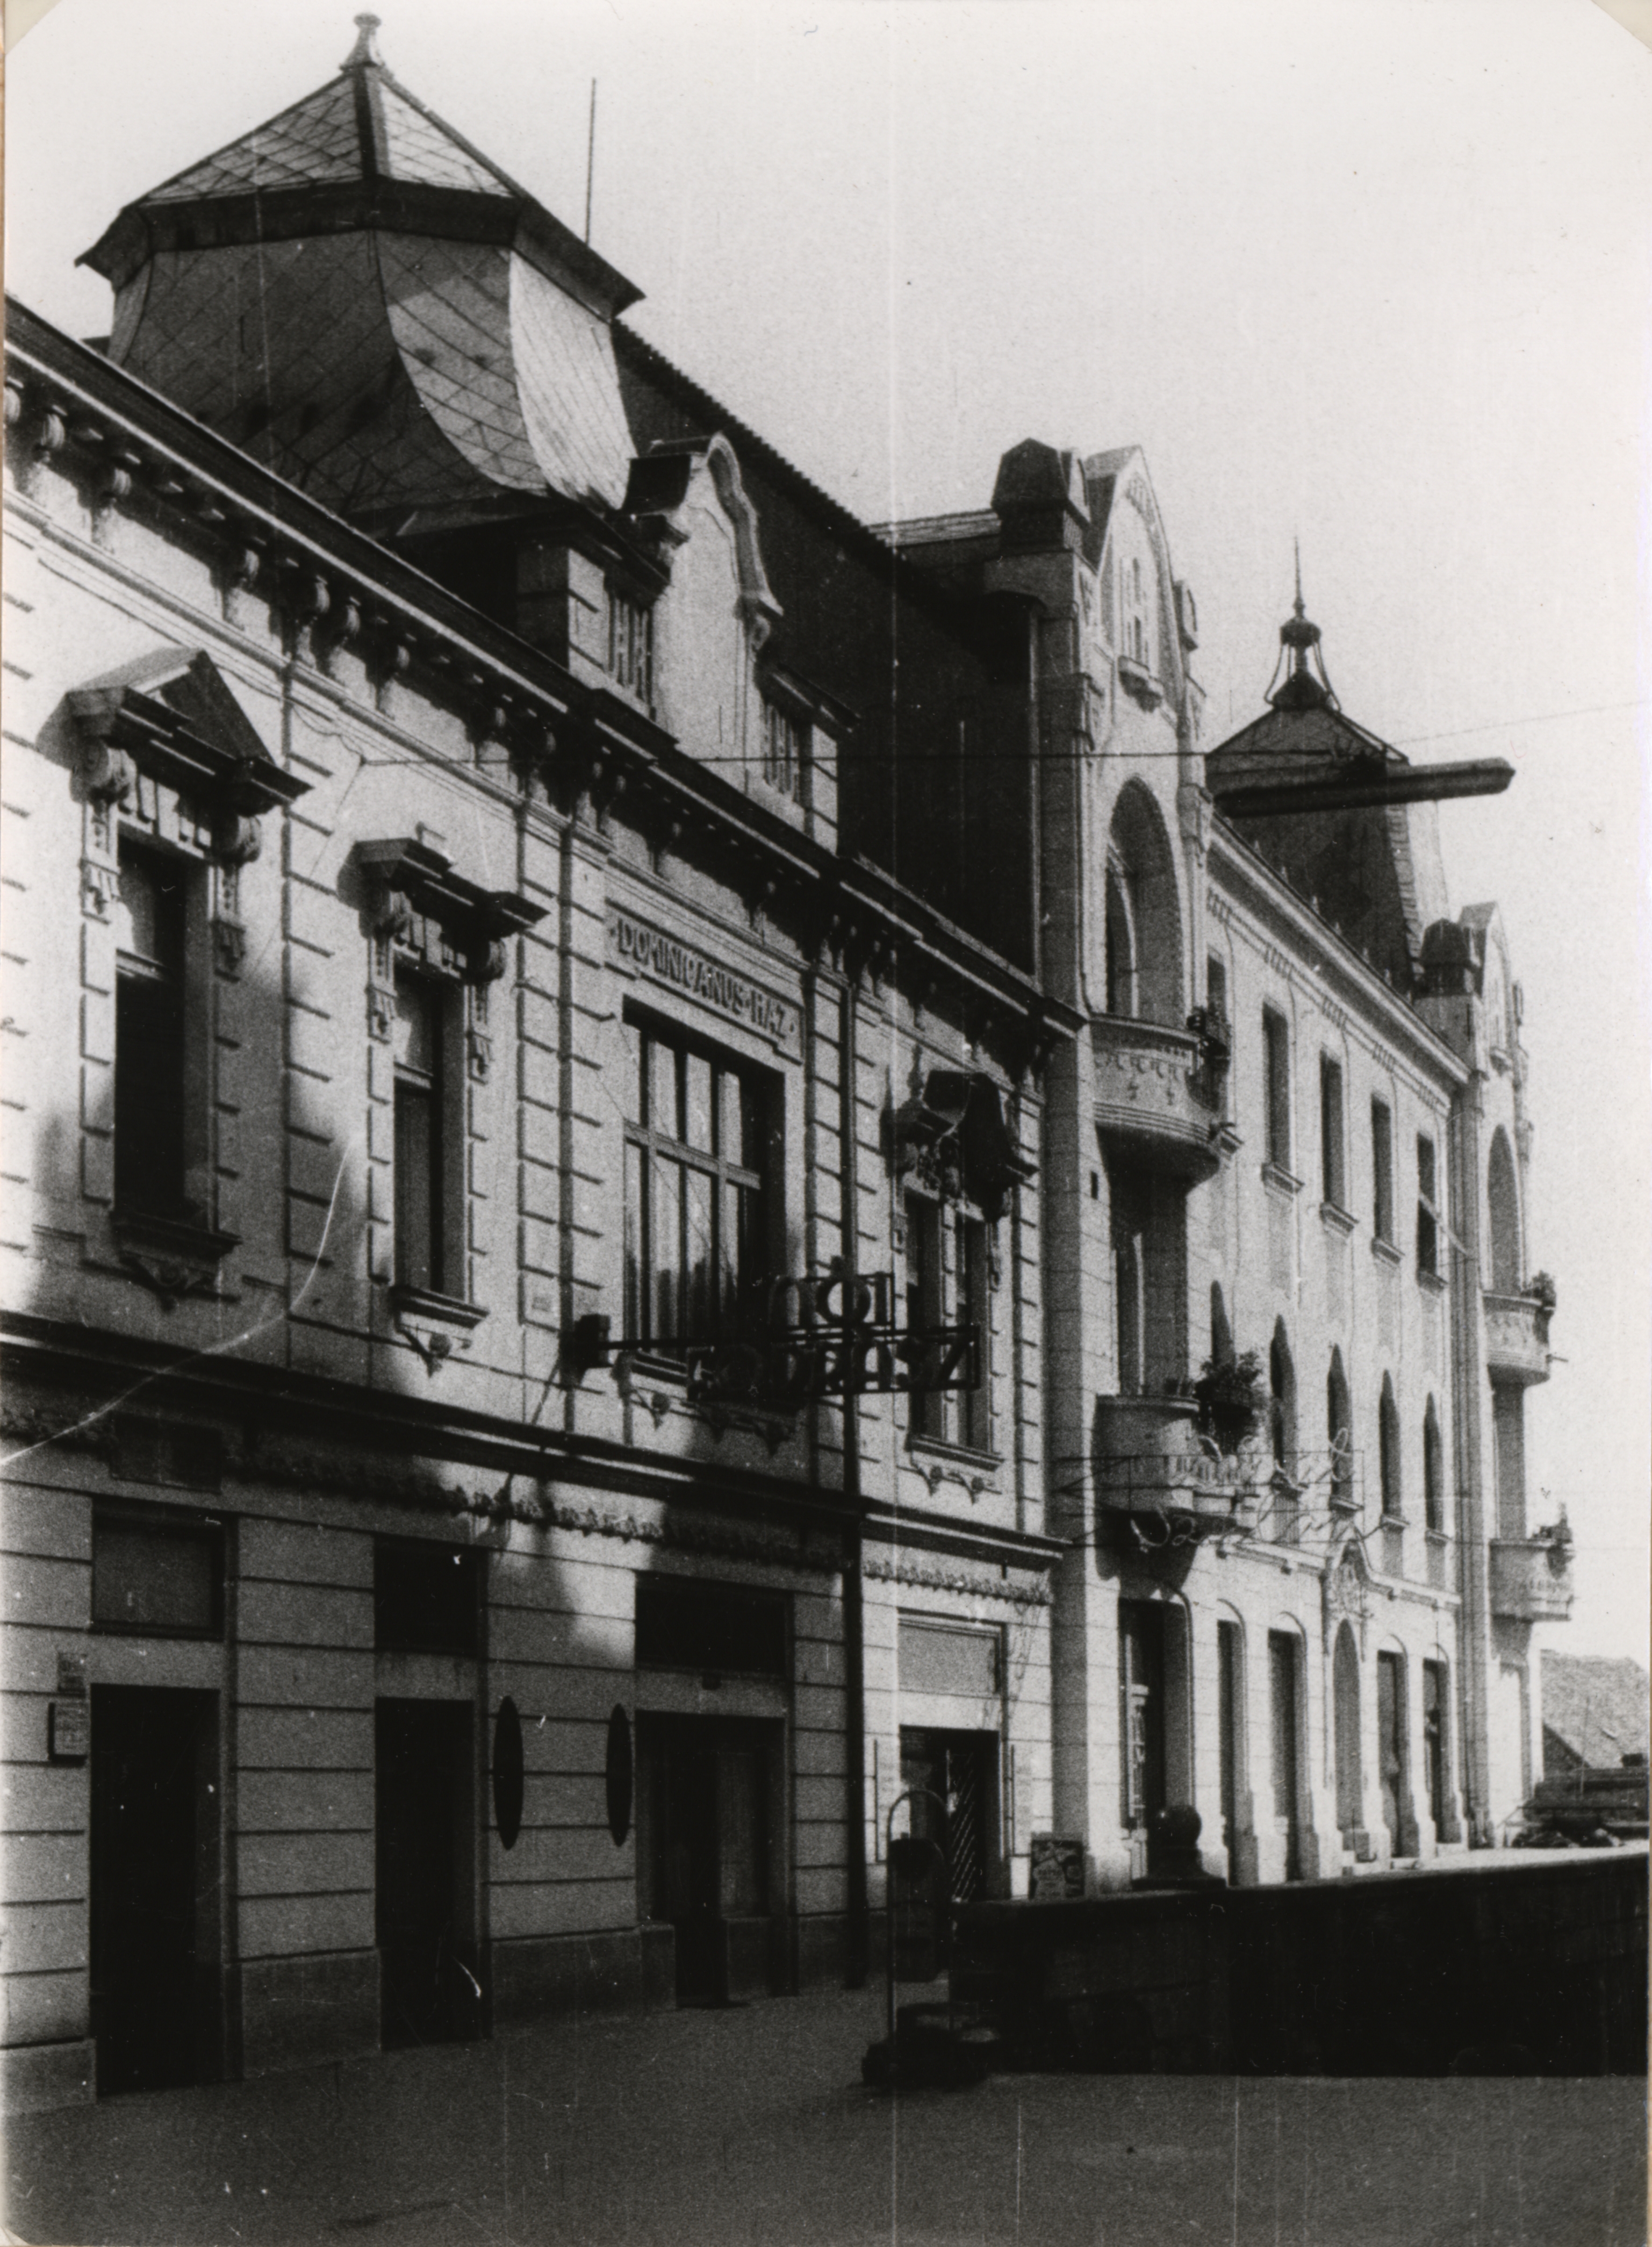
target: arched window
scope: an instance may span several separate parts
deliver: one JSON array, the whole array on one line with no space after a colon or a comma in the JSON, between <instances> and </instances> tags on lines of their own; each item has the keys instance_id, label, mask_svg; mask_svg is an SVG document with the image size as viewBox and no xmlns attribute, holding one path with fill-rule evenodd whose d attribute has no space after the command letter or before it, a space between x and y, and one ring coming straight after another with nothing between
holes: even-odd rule
<instances>
[{"instance_id":1,"label":"arched window","mask_svg":"<svg viewBox=\"0 0 1652 2247\"><path fill-rule=\"evenodd\" d=\"M1443 1449L1438 1417L1434 1398L1431 1395L1427 1401L1423 1426L1423 1449L1425 1528L1438 1533L1445 1528Z\"/></svg>"},{"instance_id":2,"label":"arched window","mask_svg":"<svg viewBox=\"0 0 1652 2247\"><path fill-rule=\"evenodd\" d=\"M1180 901L1174 862L1159 808L1146 786L1134 780L1122 788L1111 819L1107 855L1106 897L1107 1012L1180 1028L1185 1015L1181 957Z\"/></svg>"},{"instance_id":3,"label":"arched window","mask_svg":"<svg viewBox=\"0 0 1652 2247\"><path fill-rule=\"evenodd\" d=\"M1379 1453L1382 1506L1384 1515L1396 1515L1403 1512L1402 1431L1390 1376L1384 1375L1379 1409Z\"/></svg>"},{"instance_id":4,"label":"arched window","mask_svg":"<svg viewBox=\"0 0 1652 2247\"><path fill-rule=\"evenodd\" d=\"M1236 1356L1232 1331L1225 1308L1222 1288L1219 1283L1212 1283L1211 1290L1211 1335L1210 1357L1213 1365L1221 1366L1234 1363Z\"/></svg>"},{"instance_id":5,"label":"arched window","mask_svg":"<svg viewBox=\"0 0 1652 2247\"><path fill-rule=\"evenodd\" d=\"M1499 1126L1492 1139L1488 1166L1488 1199L1492 1292L1503 1294L1516 1294L1520 1291L1522 1262L1518 1186L1514 1163L1506 1132Z\"/></svg>"},{"instance_id":6,"label":"arched window","mask_svg":"<svg viewBox=\"0 0 1652 2247\"><path fill-rule=\"evenodd\" d=\"M1327 1383L1327 1430L1330 1452L1331 1498L1333 1505L1351 1509L1355 1500L1349 1394L1340 1349L1334 1349Z\"/></svg>"},{"instance_id":7,"label":"arched window","mask_svg":"<svg viewBox=\"0 0 1652 2247\"><path fill-rule=\"evenodd\" d=\"M1106 874L1106 1011L1111 1016L1133 1019L1137 1010L1136 934L1126 869L1110 857Z\"/></svg>"},{"instance_id":8,"label":"arched window","mask_svg":"<svg viewBox=\"0 0 1652 2247\"><path fill-rule=\"evenodd\" d=\"M1269 1423L1272 1454L1276 1465L1288 1472L1292 1468L1295 1450L1295 1388L1294 1367L1283 1320L1277 1322L1269 1352Z\"/></svg>"}]
</instances>

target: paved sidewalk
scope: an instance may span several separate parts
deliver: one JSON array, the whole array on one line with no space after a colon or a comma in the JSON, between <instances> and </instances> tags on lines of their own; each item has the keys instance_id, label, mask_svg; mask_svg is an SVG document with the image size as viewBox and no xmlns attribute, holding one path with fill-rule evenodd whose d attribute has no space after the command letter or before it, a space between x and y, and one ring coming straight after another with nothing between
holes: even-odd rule
<instances>
[{"instance_id":1,"label":"paved sidewalk","mask_svg":"<svg viewBox=\"0 0 1652 2247\"><path fill-rule=\"evenodd\" d=\"M7 2224L31 2247L362 2241L365 2247L1159 2247L1170 2241L1262 2247L1643 2247L1643 2086L1626 2080L1461 2081L999 2076L975 2091L884 2097L861 2088L858 2059L880 2022L876 1992L777 2000L746 2009L555 2024L481 2046L404 2052L261 2082L133 2097L10 2122Z\"/></svg>"}]
</instances>

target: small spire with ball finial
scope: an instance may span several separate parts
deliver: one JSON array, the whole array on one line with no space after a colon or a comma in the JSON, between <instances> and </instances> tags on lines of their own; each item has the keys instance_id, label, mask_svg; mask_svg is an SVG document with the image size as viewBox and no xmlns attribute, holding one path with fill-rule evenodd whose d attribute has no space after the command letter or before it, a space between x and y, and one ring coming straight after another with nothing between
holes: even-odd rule
<instances>
[{"instance_id":1,"label":"small spire with ball finial","mask_svg":"<svg viewBox=\"0 0 1652 2247\"><path fill-rule=\"evenodd\" d=\"M361 13L354 18L358 34L354 47L339 68L343 72L366 67L383 68L383 62L377 47L377 35L381 24L380 17L372 13Z\"/></svg>"}]
</instances>

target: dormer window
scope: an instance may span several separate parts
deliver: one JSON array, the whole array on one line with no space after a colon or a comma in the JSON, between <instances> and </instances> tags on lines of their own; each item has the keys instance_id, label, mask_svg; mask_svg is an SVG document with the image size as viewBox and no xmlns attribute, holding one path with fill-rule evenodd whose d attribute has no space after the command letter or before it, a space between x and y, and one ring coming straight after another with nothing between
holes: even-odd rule
<instances>
[{"instance_id":1,"label":"dormer window","mask_svg":"<svg viewBox=\"0 0 1652 2247\"><path fill-rule=\"evenodd\" d=\"M624 590L611 584L607 589L608 620L608 668L617 686L645 703L652 705L653 686L653 638L652 609Z\"/></svg>"},{"instance_id":2,"label":"dormer window","mask_svg":"<svg viewBox=\"0 0 1652 2247\"><path fill-rule=\"evenodd\" d=\"M761 774L766 784L792 802L801 802L803 795L803 775L809 755L812 728L766 697L762 704Z\"/></svg>"}]
</instances>

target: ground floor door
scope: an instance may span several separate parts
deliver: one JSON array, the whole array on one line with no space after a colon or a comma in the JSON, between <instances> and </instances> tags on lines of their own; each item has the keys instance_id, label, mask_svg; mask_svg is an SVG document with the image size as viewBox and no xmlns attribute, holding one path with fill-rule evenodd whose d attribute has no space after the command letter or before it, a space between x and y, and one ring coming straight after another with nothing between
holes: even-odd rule
<instances>
[{"instance_id":1,"label":"ground floor door","mask_svg":"<svg viewBox=\"0 0 1652 2247\"><path fill-rule=\"evenodd\" d=\"M1423 1746L1426 1796L1437 1838L1445 1838L1447 1789L1444 1664L1427 1660L1422 1664L1423 1720Z\"/></svg>"},{"instance_id":2,"label":"ground floor door","mask_svg":"<svg viewBox=\"0 0 1652 2247\"><path fill-rule=\"evenodd\" d=\"M99 2093L170 2087L212 2079L219 2072L220 2049L216 1943L219 1846L216 1694L147 1687L98 1687L92 1693L91 1991Z\"/></svg>"},{"instance_id":3,"label":"ground floor door","mask_svg":"<svg viewBox=\"0 0 1652 2247\"><path fill-rule=\"evenodd\" d=\"M671 1923L675 1933L677 1998L684 2005L719 2005L769 1985L770 1921L777 1887L774 1860L783 1728L780 1722L643 1714L638 1717L639 1805L646 1827L639 1832L648 1915Z\"/></svg>"},{"instance_id":4,"label":"ground floor door","mask_svg":"<svg viewBox=\"0 0 1652 2247\"><path fill-rule=\"evenodd\" d=\"M381 1700L376 1705L376 1934L381 1972L381 2038L386 2047L451 2040L481 2033L482 2023L475 1926L474 1711L468 1702Z\"/></svg>"},{"instance_id":5,"label":"ground floor door","mask_svg":"<svg viewBox=\"0 0 1652 2247\"><path fill-rule=\"evenodd\" d=\"M1376 1664L1378 1748L1382 1815L1395 1854L1402 1854L1401 1823L1404 1740L1403 1734L1404 1715L1403 1673L1400 1656L1379 1652Z\"/></svg>"},{"instance_id":6,"label":"ground floor door","mask_svg":"<svg viewBox=\"0 0 1652 2247\"><path fill-rule=\"evenodd\" d=\"M919 1789L910 1806L909 1834L917 1840L934 1845L926 1906L932 1916L936 1958L944 1964L949 1950L950 1906L980 1900L986 1895L998 1848L997 1800L998 1737L993 1733L904 1726L900 1731L901 1789Z\"/></svg>"},{"instance_id":7,"label":"ground floor door","mask_svg":"<svg viewBox=\"0 0 1652 2247\"><path fill-rule=\"evenodd\" d=\"M1300 1842L1299 1769L1300 1643L1290 1633L1271 1632L1268 1640L1269 1663L1272 1794L1276 1828L1286 1842L1286 1879L1300 1878Z\"/></svg>"},{"instance_id":8,"label":"ground floor door","mask_svg":"<svg viewBox=\"0 0 1652 2247\"><path fill-rule=\"evenodd\" d=\"M1130 1832L1146 1834L1156 1813L1165 1806L1164 1608L1160 1603L1134 1600L1119 1601L1123 1822Z\"/></svg>"},{"instance_id":9,"label":"ground floor door","mask_svg":"<svg viewBox=\"0 0 1652 2247\"><path fill-rule=\"evenodd\" d=\"M1345 1847L1356 1848L1361 1827L1362 1792L1359 1663L1352 1628L1345 1622L1338 1630L1333 1657L1333 1701L1337 1821Z\"/></svg>"}]
</instances>

